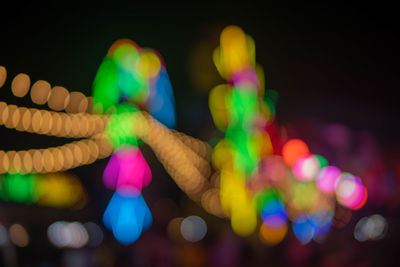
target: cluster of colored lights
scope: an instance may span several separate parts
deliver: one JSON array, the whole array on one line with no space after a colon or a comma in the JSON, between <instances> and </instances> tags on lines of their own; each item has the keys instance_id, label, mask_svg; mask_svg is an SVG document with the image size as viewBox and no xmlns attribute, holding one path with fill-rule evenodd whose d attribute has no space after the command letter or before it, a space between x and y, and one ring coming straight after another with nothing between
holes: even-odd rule
<instances>
[{"instance_id":1,"label":"cluster of colored lights","mask_svg":"<svg viewBox=\"0 0 400 267\"><path fill-rule=\"evenodd\" d=\"M311 154L308 147L302 140L294 139L284 142L279 134L274 120L277 95L273 90L265 90L263 69L255 62L255 42L237 26L229 26L221 33L221 43L212 56L220 75L227 80L227 84L217 86L210 92L209 105L214 122L218 129L225 132L225 136L215 147L212 154L212 163L219 172L219 177L213 174L211 181L207 179L210 175L207 147L203 142L174 131L168 131L162 124L173 129L176 123L172 88L161 56L154 50L140 47L135 43L126 39L119 40L112 45L100 66L93 83L93 99L78 92L70 92L62 86L51 87L48 82L40 80L33 84L30 95L33 102L40 105L47 103L50 109L58 111L65 110L71 114L20 107L0 101L0 124L17 130L49 135L72 137L90 137L73 143L53 148L22 151L0 151L0 173L8 173L1 178L0 197L5 200L61 207L71 206L84 198L82 186L54 176L63 174L34 175L30 173L48 173L67 169L90 163L110 155L114 151L103 174L103 181L107 188L115 191L103 215L103 223L114 235L119 242L130 245L152 224L152 215L141 193L151 180L151 172L138 146L142 140L150 145L171 176L190 198L201 203L207 211L221 217L230 216L233 230L240 235L250 235L257 227L259 217L262 221L259 231L261 240L270 245L280 243L287 233L290 220L295 236L303 243L324 236L331 228L336 202L351 210L358 210L366 203L367 191L360 178L329 165L322 156ZM202 230L205 225L194 216L181 221L181 230L183 238L194 242L203 238L190 230L197 224ZM24 97L30 89L30 77L25 74L19 74L12 80L11 89L15 96ZM0 66L0 88L5 83L6 69ZM69 247L78 246L68 242L60 246ZM91 109L98 114L84 113ZM73 229L66 224L65 229Z\"/></svg>"},{"instance_id":2,"label":"cluster of colored lights","mask_svg":"<svg viewBox=\"0 0 400 267\"><path fill-rule=\"evenodd\" d=\"M261 67L255 63L255 42L238 27L230 26L222 30L220 46L214 51L213 60L221 76L227 80L227 84L217 86L211 91L209 99L210 110L217 128L225 132L225 136L214 148L212 159L213 165L220 171L220 193L221 205L230 217L233 230L240 235L248 235L254 232L258 223L258 214L262 221L259 232L261 240L270 245L276 244L283 240L288 230L288 223L290 219L294 234L303 244L323 236L330 230L334 216L335 200L341 205L352 210L357 210L365 204L367 197L367 191L360 178L344 172L333 166L328 166L328 161L321 156L311 154L308 147L302 140L294 139L285 142L280 138L274 121L276 94L273 90L264 90L264 75Z\"/></svg>"},{"instance_id":3,"label":"cluster of colored lights","mask_svg":"<svg viewBox=\"0 0 400 267\"><path fill-rule=\"evenodd\" d=\"M171 85L161 56L154 49L142 48L130 40L122 39L115 42L110 48L99 68L93 84L94 108L101 112L111 115L104 132L111 142L115 152L110 159L103 174L104 184L115 192L104 213L103 220L105 226L112 231L117 240L124 244L133 243L140 235L142 231L147 229L152 224L152 215L141 194L142 188L151 182L151 171L138 147L138 137L134 129L136 125L146 121L138 115L141 108L147 111L154 117L165 125L171 128L175 128L175 118L174 99Z\"/></svg>"},{"instance_id":4,"label":"cluster of colored lights","mask_svg":"<svg viewBox=\"0 0 400 267\"><path fill-rule=\"evenodd\" d=\"M83 207L87 200L82 184L77 177L63 173L37 174L17 174L6 174L1 176L0 191L0 198L5 201L10 201L30 204L34 203L40 205L60 208L73 207Z\"/></svg>"}]
</instances>

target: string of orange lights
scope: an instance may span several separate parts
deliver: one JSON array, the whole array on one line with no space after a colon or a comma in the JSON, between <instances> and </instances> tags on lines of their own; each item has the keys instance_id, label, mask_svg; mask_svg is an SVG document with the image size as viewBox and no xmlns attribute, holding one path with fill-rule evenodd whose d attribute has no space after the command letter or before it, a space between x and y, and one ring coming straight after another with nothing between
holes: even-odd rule
<instances>
[{"instance_id":1,"label":"string of orange lights","mask_svg":"<svg viewBox=\"0 0 400 267\"><path fill-rule=\"evenodd\" d=\"M27 95L30 88L30 96L33 103L40 105L47 104L52 111L41 109L22 107L0 101L0 125L20 131L58 137L79 138L83 139L59 146L41 149L35 149L16 151L8 151L0 150L0 173L47 173L64 171L84 165L90 164L99 159L110 156L113 149L107 137L103 132L110 116L88 113L92 99L79 92L70 92L62 86L51 87L49 82L42 80L38 80L30 87L31 79L27 74L21 73L14 77L11 83L11 91L17 97L23 97ZM177 131L168 129L146 112L137 112L132 119L136 122L134 129L137 136L150 146L167 171L181 189L193 200L197 202L208 212L219 217L227 217L220 204L218 184L209 180L211 172L210 161L212 148L206 143ZM0 88L4 85L7 75L6 69L0 65Z\"/></svg>"}]
</instances>

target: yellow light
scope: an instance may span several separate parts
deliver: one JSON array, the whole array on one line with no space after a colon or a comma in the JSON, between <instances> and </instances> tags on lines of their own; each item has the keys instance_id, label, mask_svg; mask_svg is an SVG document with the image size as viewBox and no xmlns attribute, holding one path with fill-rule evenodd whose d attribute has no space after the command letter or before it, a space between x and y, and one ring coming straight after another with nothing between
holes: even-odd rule
<instances>
[{"instance_id":1,"label":"yellow light","mask_svg":"<svg viewBox=\"0 0 400 267\"><path fill-rule=\"evenodd\" d=\"M30 93L32 102L39 105L43 105L44 104L48 101L51 89L51 85L46 81L42 80L37 80L33 85Z\"/></svg>"},{"instance_id":2,"label":"yellow light","mask_svg":"<svg viewBox=\"0 0 400 267\"><path fill-rule=\"evenodd\" d=\"M238 70L244 67L249 66L249 61L248 48L247 43L246 36L242 29L236 26L228 26L222 31L221 36L221 50L224 64L227 77L231 77L230 76L233 70Z\"/></svg>"},{"instance_id":3,"label":"yellow light","mask_svg":"<svg viewBox=\"0 0 400 267\"><path fill-rule=\"evenodd\" d=\"M69 102L69 94L68 90L63 87L59 86L54 86L50 93L50 95L48 101L48 106L52 109L58 111L65 109Z\"/></svg>"},{"instance_id":4,"label":"yellow light","mask_svg":"<svg viewBox=\"0 0 400 267\"><path fill-rule=\"evenodd\" d=\"M12 81L11 88L13 94L17 97L23 97L28 93L30 86L30 78L27 74L21 73L17 75L16 75Z\"/></svg>"},{"instance_id":5,"label":"yellow light","mask_svg":"<svg viewBox=\"0 0 400 267\"><path fill-rule=\"evenodd\" d=\"M70 113L76 113L85 112L87 108L87 100L85 95L80 92L72 92L68 95L70 96L70 100L67 106L66 107L66 111Z\"/></svg>"},{"instance_id":6,"label":"yellow light","mask_svg":"<svg viewBox=\"0 0 400 267\"><path fill-rule=\"evenodd\" d=\"M0 89L3 86L7 78L7 71L5 67L4 66L0 66Z\"/></svg>"},{"instance_id":7,"label":"yellow light","mask_svg":"<svg viewBox=\"0 0 400 267\"><path fill-rule=\"evenodd\" d=\"M211 114L214 122L217 128L221 130L225 130L228 124L227 105L225 101L226 97L228 94L230 90L229 86L225 84L221 85L219 85L213 88L210 93L209 98L209 105Z\"/></svg>"}]
</instances>

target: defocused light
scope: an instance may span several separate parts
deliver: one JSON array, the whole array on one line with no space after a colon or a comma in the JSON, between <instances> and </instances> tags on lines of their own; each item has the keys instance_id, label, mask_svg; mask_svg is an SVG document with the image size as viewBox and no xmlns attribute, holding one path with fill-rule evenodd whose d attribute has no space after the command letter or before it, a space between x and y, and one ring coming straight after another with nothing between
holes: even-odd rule
<instances>
[{"instance_id":1,"label":"defocused light","mask_svg":"<svg viewBox=\"0 0 400 267\"><path fill-rule=\"evenodd\" d=\"M80 92L72 92L68 95L70 96L70 100L66 108L66 111L70 113L81 113L86 111L88 102L85 95Z\"/></svg>"},{"instance_id":2,"label":"defocused light","mask_svg":"<svg viewBox=\"0 0 400 267\"><path fill-rule=\"evenodd\" d=\"M16 246L21 247L26 247L29 243L30 242L28 233L25 228L22 225L18 224L13 224L9 229L9 233L10 239Z\"/></svg>"},{"instance_id":3,"label":"defocused light","mask_svg":"<svg viewBox=\"0 0 400 267\"><path fill-rule=\"evenodd\" d=\"M180 228L182 236L188 241L192 242L196 242L202 240L206 234L207 232L207 226L204 220L201 218L197 216L189 216L184 219L181 224Z\"/></svg>"},{"instance_id":4,"label":"defocused light","mask_svg":"<svg viewBox=\"0 0 400 267\"><path fill-rule=\"evenodd\" d=\"M320 169L320 164L318 160L315 156L311 155L300 158L294 165L293 168L293 172L296 178L297 178L302 181L310 181L314 179Z\"/></svg>"},{"instance_id":5,"label":"defocused light","mask_svg":"<svg viewBox=\"0 0 400 267\"><path fill-rule=\"evenodd\" d=\"M264 224L261 224L259 235L262 242L268 245L275 245L279 243L283 240L287 233L288 229L288 227L286 223L285 223L280 226L275 228L273 227L269 227Z\"/></svg>"},{"instance_id":6,"label":"defocused light","mask_svg":"<svg viewBox=\"0 0 400 267\"><path fill-rule=\"evenodd\" d=\"M46 103L48 101L51 89L51 85L46 81L42 80L37 80L33 85L31 89L30 95L31 95L32 102L36 103L34 104L42 105Z\"/></svg>"},{"instance_id":7,"label":"defocused light","mask_svg":"<svg viewBox=\"0 0 400 267\"><path fill-rule=\"evenodd\" d=\"M286 224L287 220L287 214L281 196L277 191L273 190L265 190L262 194L256 195L254 199L258 202L257 205L261 212L261 217L265 225L269 228L279 228Z\"/></svg>"},{"instance_id":8,"label":"defocused light","mask_svg":"<svg viewBox=\"0 0 400 267\"><path fill-rule=\"evenodd\" d=\"M102 242L104 238L104 235L102 230L100 227L100 226L93 222L88 222L83 224L88 234L88 241L87 245L90 247L95 247L99 246Z\"/></svg>"},{"instance_id":9,"label":"defocused light","mask_svg":"<svg viewBox=\"0 0 400 267\"><path fill-rule=\"evenodd\" d=\"M314 228L312 224L305 215L302 215L293 220L292 225L294 233L296 237L301 243L306 244L310 242L313 238L315 233Z\"/></svg>"},{"instance_id":10,"label":"defocused light","mask_svg":"<svg viewBox=\"0 0 400 267\"><path fill-rule=\"evenodd\" d=\"M183 241L183 238L181 232L181 224L184 219L185 218L178 217L173 219L168 223L167 228L167 233L169 238L174 241L178 242Z\"/></svg>"},{"instance_id":11,"label":"defocused light","mask_svg":"<svg viewBox=\"0 0 400 267\"><path fill-rule=\"evenodd\" d=\"M5 67L4 66L0 66L0 89L3 86L7 78L7 72Z\"/></svg>"},{"instance_id":12,"label":"defocused light","mask_svg":"<svg viewBox=\"0 0 400 267\"><path fill-rule=\"evenodd\" d=\"M354 235L355 239L361 242L369 240L377 240L382 239L385 235L387 231L388 226L386 221L385 218L378 214L376 214L369 217L365 217L361 219L360 220L356 225L354 231Z\"/></svg>"},{"instance_id":13,"label":"defocused light","mask_svg":"<svg viewBox=\"0 0 400 267\"><path fill-rule=\"evenodd\" d=\"M62 110L66 108L69 102L69 94L68 90L63 87L59 86L54 86L50 93L50 95L48 101L48 106L52 109L58 111Z\"/></svg>"},{"instance_id":14,"label":"defocused light","mask_svg":"<svg viewBox=\"0 0 400 267\"><path fill-rule=\"evenodd\" d=\"M334 193L337 180L339 177L341 173L341 171L337 168L333 166L328 166L323 168L322 168L319 173L317 178L316 183L318 187L322 192L329 193Z\"/></svg>"},{"instance_id":15,"label":"defocused light","mask_svg":"<svg viewBox=\"0 0 400 267\"><path fill-rule=\"evenodd\" d=\"M308 147L302 140L298 139L292 139L285 143L282 149L282 155L284 160L287 165L292 166L301 158L308 155L310 153Z\"/></svg>"},{"instance_id":16,"label":"defocused light","mask_svg":"<svg viewBox=\"0 0 400 267\"><path fill-rule=\"evenodd\" d=\"M134 147L135 148L125 148L121 149L114 153L106 167L105 171L104 169L103 180L104 184L109 188L115 190L123 189L125 187L131 187L135 188L139 192L141 192L143 186L147 186L151 180L151 171L139 149Z\"/></svg>"},{"instance_id":17,"label":"defocused light","mask_svg":"<svg viewBox=\"0 0 400 267\"><path fill-rule=\"evenodd\" d=\"M6 228L1 224L0 225L0 247L7 246L9 243L8 233Z\"/></svg>"},{"instance_id":18,"label":"defocused light","mask_svg":"<svg viewBox=\"0 0 400 267\"><path fill-rule=\"evenodd\" d=\"M80 248L86 245L88 241L88 234L85 228L81 223L77 222L72 222L58 221L53 223L48 227L47 232L48 237L50 242L55 246L61 248L65 247L76 248Z\"/></svg>"},{"instance_id":19,"label":"defocused light","mask_svg":"<svg viewBox=\"0 0 400 267\"><path fill-rule=\"evenodd\" d=\"M362 185L361 178L355 177L348 173L343 173L339 178L336 184L335 189L337 197L338 202L343 205L349 208L356 210L360 208L365 205L367 198L367 192L366 187Z\"/></svg>"},{"instance_id":20,"label":"defocused light","mask_svg":"<svg viewBox=\"0 0 400 267\"><path fill-rule=\"evenodd\" d=\"M12 81L11 88L13 94L17 97L23 97L28 93L30 86L30 78L27 74L21 73L17 75L16 75Z\"/></svg>"},{"instance_id":21,"label":"defocused light","mask_svg":"<svg viewBox=\"0 0 400 267\"><path fill-rule=\"evenodd\" d=\"M147 230L152 224L152 216L149 209L142 196L143 195L132 195L128 192L115 192L106 209L103 215L103 222L106 228L112 231L116 239L123 244L130 244L136 241L141 234L143 230Z\"/></svg>"}]
</instances>

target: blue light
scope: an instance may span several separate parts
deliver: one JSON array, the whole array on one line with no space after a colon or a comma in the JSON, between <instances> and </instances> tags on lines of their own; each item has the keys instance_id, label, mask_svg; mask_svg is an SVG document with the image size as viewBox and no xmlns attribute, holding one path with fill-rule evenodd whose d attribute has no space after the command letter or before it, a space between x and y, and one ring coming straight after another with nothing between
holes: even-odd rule
<instances>
[{"instance_id":1,"label":"blue light","mask_svg":"<svg viewBox=\"0 0 400 267\"><path fill-rule=\"evenodd\" d=\"M130 244L136 241L141 234L143 230L147 230L152 224L152 215L141 194L137 196L132 196L115 192L103 215L103 222L106 228L112 231L116 239L123 244Z\"/></svg>"},{"instance_id":2,"label":"blue light","mask_svg":"<svg viewBox=\"0 0 400 267\"><path fill-rule=\"evenodd\" d=\"M152 86L154 86L153 91L150 96L149 100L146 105L148 110L150 114L167 127L172 129L176 127L175 108L175 103L172 88L167 72L162 65L159 75L157 79Z\"/></svg>"},{"instance_id":3,"label":"blue light","mask_svg":"<svg viewBox=\"0 0 400 267\"><path fill-rule=\"evenodd\" d=\"M309 220L306 216L302 215L297 218L292 222L292 226L294 233L296 237L301 243L306 244L310 242L314 236L315 230L312 223Z\"/></svg>"}]
</instances>

